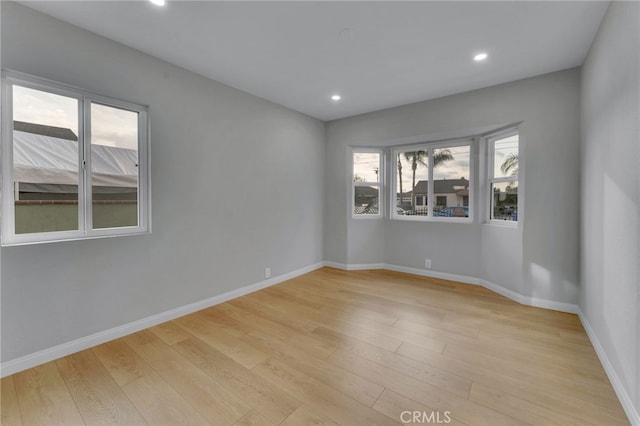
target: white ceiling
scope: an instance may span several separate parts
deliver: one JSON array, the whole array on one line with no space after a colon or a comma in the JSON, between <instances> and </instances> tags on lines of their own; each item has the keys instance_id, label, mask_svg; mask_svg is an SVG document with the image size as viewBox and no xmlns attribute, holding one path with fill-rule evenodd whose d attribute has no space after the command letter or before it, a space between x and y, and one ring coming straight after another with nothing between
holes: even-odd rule
<instances>
[{"instance_id":1,"label":"white ceiling","mask_svg":"<svg viewBox=\"0 0 640 426\"><path fill-rule=\"evenodd\" d=\"M170 1L165 7L158 7L146 1L22 2L28 6L192 71L323 120L340 118L480 88L581 65L607 7L607 2L580 1L560 2L406 2L386 1L254 2ZM481 50L489 53L489 60L475 64L471 57ZM343 95L340 103L329 100L334 92Z\"/></svg>"}]
</instances>

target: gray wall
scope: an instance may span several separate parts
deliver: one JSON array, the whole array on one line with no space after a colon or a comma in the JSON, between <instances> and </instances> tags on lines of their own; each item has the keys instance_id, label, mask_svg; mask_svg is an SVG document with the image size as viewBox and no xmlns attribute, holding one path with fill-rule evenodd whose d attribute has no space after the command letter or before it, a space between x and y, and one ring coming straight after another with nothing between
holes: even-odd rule
<instances>
[{"instance_id":1,"label":"gray wall","mask_svg":"<svg viewBox=\"0 0 640 426\"><path fill-rule=\"evenodd\" d=\"M640 413L640 330L639 326L640 294L639 204L640 192L640 41L640 4L636 2L611 2L583 68L581 113L582 133L582 239L581 262L582 275L581 310L591 326L635 408Z\"/></svg>"},{"instance_id":2,"label":"gray wall","mask_svg":"<svg viewBox=\"0 0 640 426\"><path fill-rule=\"evenodd\" d=\"M325 260L346 264L384 263L422 269L425 257L431 258L434 271L466 275L487 280L523 295L577 305L579 296L579 150L580 146L579 107L579 69L571 69L489 88L334 121L327 124L326 183L327 199L325 223ZM353 219L349 213L349 146L384 146L467 135L521 121L521 153L526 159L524 225L519 229L508 229L479 223L465 224L423 223L403 221Z\"/></svg>"},{"instance_id":3,"label":"gray wall","mask_svg":"<svg viewBox=\"0 0 640 426\"><path fill-rule=\"evenodd\" d=\"M322 122L202 77L14 3L2 2L2 66L84 88L105 95L150 106L152 171L153 233L148 235L1 248L2 271L1 328L3 362L9 360L263 280L265 267L270 266L274 277L322 261L325 134Z\"/></svg>"}]
</instances>

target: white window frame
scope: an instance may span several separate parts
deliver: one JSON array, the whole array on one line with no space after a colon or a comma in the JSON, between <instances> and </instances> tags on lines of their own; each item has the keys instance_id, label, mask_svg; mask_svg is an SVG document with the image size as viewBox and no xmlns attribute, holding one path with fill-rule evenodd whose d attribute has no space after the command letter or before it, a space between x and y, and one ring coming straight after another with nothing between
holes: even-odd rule
<instances>
[{"instance_id":1,"label":"white window frame","mask_svg":"<svg viewBox=\"0 0 640 426\"><path fill-rule=\"evenodd\" d=\"M470 223L474 222L474 215L475 207L474 198L476 182L474 178L475 174L474 147L477 138L471 137L463 137L450 140L438 141L392 147L391 156L393 160L390 168L392 171L390 178L390 219L397 220L427 222ZM433 186L433 150L437 149L458 147L461 146L469 146L469 206L468 204L469 217L462 218L458 217L451 217L433 216L434 189ZM427 205L427 215L398 215L396 207L396 195L398 192L398 174L397 157L400 152L424 150L428 152L428 176Z\"/></svg>"},{"instance_id":2,"label":"white window frame","mask_svg":"<svg viewBox=\"0 0 640 426\"><path fill-rule=\"evenodd\" d=\"M8 70L2 70L2 141L1 145L2 163L2 214L1 223L2 229L1 240L2 246L7 246L99 238L151 233L150 157L148 107L141 105L94 94L85 90L29 75ZM78 163L79 167L78 190L78 230L15 234L15 197L13 185L13 85L20 86L64 96L78 100ZM134 226L92 229L91 152L90 136L91 110L92 103L123 109L138 113L138 225Z\"/></svg>"},{"instance_id":3,"label":"white window frame","mask_svg":"<svg viewBox=\"0 0 640 426\"><path fill-rule=\"evenodd\" d=\"M355 219L380 219L384 217L383 209L386 203L384 203L384 153L382 149L374 148L353 147L350 151L350 178L351 182L349 194L349 200L348 205L351 213L351 217ZM379 154L378 177L378 182L354 182L354 154L359 153L375 153ZM378 214L356 214L354 211L355 189L357 187L378 187Z\"/></svg>"},{"instance_id":4,"label":"white window frame","mask_svg":"<svg viewBox=\"0 0 640 426\"><path fill-rule=\"evenodd\" d=\"M487 157L486 162L487 166L486 189L486 201L485 222L491 225L513 228L518 228L522 222L524 199L523 188L523 176L522 137L519 127L512 127L485 136ZM497 183L514 182L515 180L518 184L517 221L505 220L492 219L493 203L493 195L492 190L493 184ZM495 142L515 135L518 135L518 173L515 178L513 176L499 177L494 177L495 146Z\"/></svg>"}]
</instances>

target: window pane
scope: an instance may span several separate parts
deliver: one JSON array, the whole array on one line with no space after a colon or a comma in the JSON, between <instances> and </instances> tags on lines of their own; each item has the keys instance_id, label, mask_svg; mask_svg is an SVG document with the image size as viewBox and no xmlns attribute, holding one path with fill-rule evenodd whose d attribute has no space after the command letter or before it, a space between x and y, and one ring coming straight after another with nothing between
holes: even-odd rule
<instances>
[{"instance_id":1,"label":"window pane","mask_svg":"<svg viewBox=\"0 0 640 426\"><path fill-rule=\"evenodd\" d=\"M353 153L353 182L379 182L380 153Z\"/></svg>"},{"instance_id":2,"label":"window pane","mask_svg":"<svg viewBox=\"0 0 640 426\"><path fill-rule=\"evenodd\" d=\"M395 158L396 166L396 213L402 215L427 215L428 176L428 154L427 150L417 150L415 151L405 151L397 153Z\"/></svg>"},{"instance_id":3,"label":"window pane","mask_svg":"<svg viewBox=\"0 0 640 426\"><path fill-rule=\"evenodd\" d=\"M15 207L15 234L74 230L78 230L78 184L79 180L78 123L78 99L71 98L25 87L13 85L13 152L14 172L13 180Z\"/></svg>"},{"instance_id":4,"label":"window pane","mask_svg":"<svg viewBox=\"0 0 640 426\"><path fill-rule=\"evenodd\" d=\"M494 141L494 177L499 177L518 176L518 155L519 135L514 135L512 136Z\"/></svg>"},{"instance_id":5,"label":"window pane","mask_svg":"<svg viewBox=\"0 0 640 426\"><path fill-rule=\"evenodd\" d=\"M379 187L363 186L354 186L354 214L359 215L375 215L379 214Z\"/></svg>"},{"instance_id":6,"label":"window pane","mask_svg":"<svg viewBox=\"0 0 640 426\"><path fill-rule=\"evenodd\" d=\"M469 217L469 190L470 184L469 180L470 176L470 146L459 146L455 147L434 149L433 154L433 158L434 168L433 172L434 186L434 195L436 198L436 204L433 208L434 216L449 217Z\"/></svg>"},{"instance_id":7,"label":"window pane","mask_svg":"<svg viewBox=\"0 0 640 426\"><path fill-rule=\"evenodd\" d=\"M491 208L491 219L509 221L518 221L518 215L517 209L518 201L518 181L508 182L493 183L491 186L492 195Z\"/></svg>"},{"instance_id":8,"label":"window pane","mask_svg":"<svg viewBox=\"0 0 640 426\"><path fill-rule=\"evenodd\" d=\"M108 106L91 103L91 160L93 229L132 226L138 226L138 113Z\"/></svg>"}]
</instances>

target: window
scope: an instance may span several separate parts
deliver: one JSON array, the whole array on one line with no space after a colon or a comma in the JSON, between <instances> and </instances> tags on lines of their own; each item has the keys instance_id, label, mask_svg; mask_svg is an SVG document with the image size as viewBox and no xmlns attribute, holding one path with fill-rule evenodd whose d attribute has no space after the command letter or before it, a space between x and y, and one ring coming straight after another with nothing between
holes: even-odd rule
<instances>
[{"instance_id":1,"label":"window","mask_svg":"<svg viewBox=\"0 0 640 426\"><path fill-rule=\"evenodd\" d=\"M489 221L499 221L505 223L518 223L518 198L519 176L519 136L515 129L488 138L488 161Z\"/></svg>"},{"instance_id":2,"label":"window","mask_svg":"<svg viewBox=\"0 0 640 426\"><path fill-rule=\"evenodd\" d=\"M147 109L142 106L90 94L81 90L10 72L3 72L2 211L2 244L7 245L143 233L149 231L148 134Z\"/></svg>"},{"instance_id":3,"label":"window","mask_svg":"<svg viewBox=\"0 0 640 426\"><path fill-rule=\"evenodd\" d=\"M382 157L381 152L367 151L353 151L353 158L352 190L353 198L353 217L381 217L381 183L382 179L381 175L382 171L381 164Z\"/></svg>"},{"instance_id":4,"label":"window","mask_svg":"<svg viewBox=\"0 0 640 426\"><path fill-rule=\"evenodd\" d=\"M458 220L470 217L469 195L471 191L471 139L434 143L397 148L392 151L394 162L393 192L395 196L392 201L394 207L393 218L412 220Z\"/></svg>"}]
</instances>

